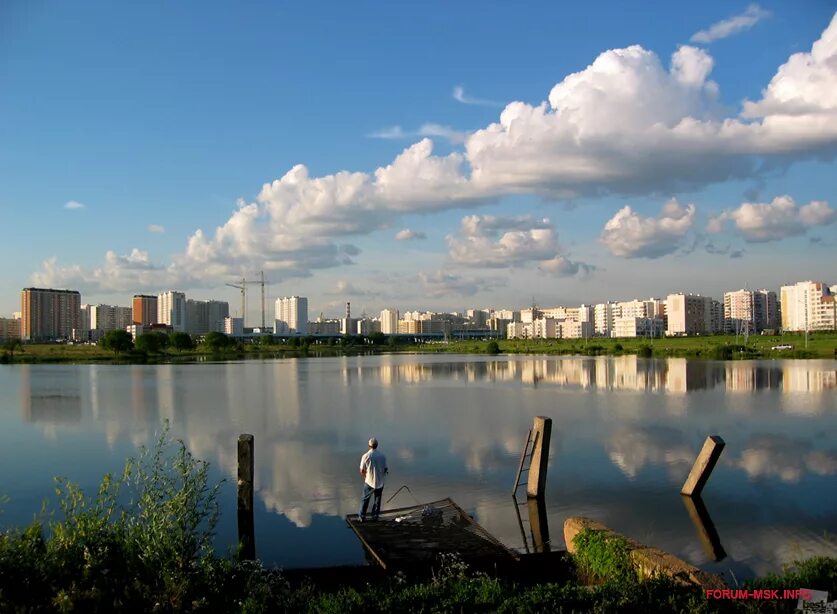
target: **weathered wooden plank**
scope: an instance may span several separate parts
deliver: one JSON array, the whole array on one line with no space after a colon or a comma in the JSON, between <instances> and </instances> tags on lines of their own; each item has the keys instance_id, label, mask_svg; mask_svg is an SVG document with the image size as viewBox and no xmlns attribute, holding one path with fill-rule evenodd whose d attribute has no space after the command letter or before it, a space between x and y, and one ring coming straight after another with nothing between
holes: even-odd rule
<instances>
[{"instance_id":1,"label":"weathered wooden plank","mask_svg":"<svg viewBox=\"0 0 837 614\"><path fill-rule=\"evenodd\" d=\"M528 497L540 497L544 496L546 483L551 437L552 419L544 416L539 416L534 418L533 432L534 444L528 477L527 492Z\"/></svg>"},{"instance_id":2,"label":"weathered wooden plank","mask_svg":"<svg viewBox=\"0 0 837 614\"><path fill-rule=\"evenodd\" d=\"M707 437L701 450L681 490L681 494L691 496L700 494L711 474L726 444L721 437L716 435L712 435Z\"/></svg>"}]
</instances>

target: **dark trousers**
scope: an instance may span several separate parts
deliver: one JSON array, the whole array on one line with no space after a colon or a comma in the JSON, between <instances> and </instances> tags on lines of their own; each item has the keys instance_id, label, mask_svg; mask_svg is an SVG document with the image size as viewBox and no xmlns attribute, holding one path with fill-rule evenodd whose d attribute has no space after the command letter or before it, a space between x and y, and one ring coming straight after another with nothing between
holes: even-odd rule
<instances>
[{"instance_id":1,"label":"dark trousers","mask_svg":"<svg viewBox=\"0 0 837 614\"><path fill-rule=\"evenodd\" d=\"M380 512L383 487L375 489L364 482L364 486L361 503L359 511L359 516L362 521L365 517L370 499L372 497L372 507L371 514L373 519L377 520Z\"/></svg>"}]
</instances>

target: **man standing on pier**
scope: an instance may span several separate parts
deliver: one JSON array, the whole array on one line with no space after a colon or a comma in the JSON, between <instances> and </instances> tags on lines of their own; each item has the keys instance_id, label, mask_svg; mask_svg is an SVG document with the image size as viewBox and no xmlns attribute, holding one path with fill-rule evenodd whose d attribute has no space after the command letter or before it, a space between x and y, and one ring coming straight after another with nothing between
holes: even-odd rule
<instances>
[{"instance_id":1,"label":"man standing on pier","mask_svg":"<svg viewBox=\"0 0 837 614\"><path fill-rule=\"evenodd\" d=\"M364 479L364 486L359 515L360 522L364 522L370 498L373 498L371 514L373 520L378 520L380 512L382 494L384 486L384 478L388 471L385 455L378 450L378 442L375 437L371 437L368 442L368 450L362 457L360 463L360 474Z\"/></svg>"}]
</instances>

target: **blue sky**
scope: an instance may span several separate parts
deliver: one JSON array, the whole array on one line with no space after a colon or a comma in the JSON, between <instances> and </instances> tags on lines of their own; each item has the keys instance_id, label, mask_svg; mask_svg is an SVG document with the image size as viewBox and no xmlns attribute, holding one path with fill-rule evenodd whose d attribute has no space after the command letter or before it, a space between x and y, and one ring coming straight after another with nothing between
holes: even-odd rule
<instances>
[{"instance_id":1,"label":"blue sky","mask_svg":"<svg viewBox=\"0 0 837 614\"><path fill-rule=\"evenodd\" d=\"M0 250L0 316L19 309L19 289L31 285L78 288L85 302L128 303L131 294L177 288L197 297L239 300L225 282L265 269L271 296L308 295L312 313L339 314L345 301L371 313L389 305L405 309L460 309L471 307L572 304L692 291L715 295L744 286L772 288L809 277L836 284L837 27L832 3L643 3L640 9L623 2L533 3L523 7L499 3L248 3L66 3L11 0L0 5L0 207L6 231Z\"/></svg>"}]
</instances>

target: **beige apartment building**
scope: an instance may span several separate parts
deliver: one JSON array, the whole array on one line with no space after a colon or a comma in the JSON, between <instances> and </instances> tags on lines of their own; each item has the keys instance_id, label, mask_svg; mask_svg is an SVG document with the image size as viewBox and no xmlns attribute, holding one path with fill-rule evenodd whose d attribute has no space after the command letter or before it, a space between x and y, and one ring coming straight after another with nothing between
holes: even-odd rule
<instances>
[{"instance_id":1,"label":"beige apartment building","mask_svg":"<svg viewBox=\"0 0 837 614\"><path fill-rule=\"evenodd\" d=\"M837 294L837 286L828 287L824 282L804 281L788 286L782 286L780 292L782 329L790 331L823 330L830 330L837 329L837 303L835 303L835 294Z\"/></svg>"},{"instance_id":2,"label":"beige apartment building","mask_svg":"<svg viewBox=\"0 0 837 614\"><path fill-rule=\"evenodd\" d=\"M26 341L45 341L72 338L73 330L80 328L81 295L78 291L70 290L31 288L24 288L21 292L21 338Z\"/></svg>"},{"instance_id":3,"label":"beige apartment building","mask_svg":"<svg viewBox=\"0 0 837 614\"><path fill-rule=\"evenodd\" d=\"M666 299L666 306L667 322L666 335L671 336L702 335L713 334L722 330L723 311L720 302L715 300L710 297L693 294L676 293L668 295Z\"/></svg>"}]
</instances>

